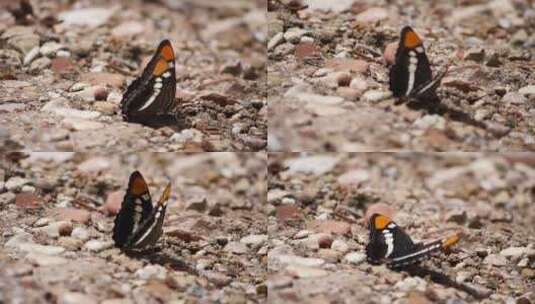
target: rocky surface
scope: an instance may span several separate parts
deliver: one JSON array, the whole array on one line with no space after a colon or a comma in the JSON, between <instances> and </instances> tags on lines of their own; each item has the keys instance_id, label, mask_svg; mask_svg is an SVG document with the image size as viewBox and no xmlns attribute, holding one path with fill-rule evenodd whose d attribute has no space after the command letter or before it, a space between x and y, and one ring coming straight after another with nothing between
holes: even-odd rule
<instances>
[{"instance_id":1,"label":"rocky surface","mask_svg":"<svg viewBox=\"0 0 535 304\"><path fill-rule=\"evenodd\" d=\"M267 296L266 275L267 232L266 227L266 156L261 154L206 153L186 155L168 154L106 155L62 153L31 153L24 159L14 162L3 159L0 167L0 303L9 303L246 303L264 302ZM167 210L164 227L164 235L153 252L136 255L127 255L113 246L111 235L116 208L121 203L130 173L135 169L140 170L148 182L153 199L157 199L168 181L172 182L172 193Z\"/></svg>"},{"instance_id":2,"label":"rocky surface","mask_svg":"<svg viewBox=\"0 0 535 304\"><path fill-rule=\"evenodd\" d=\"M491 1L317 1L282 1L270 1L268 16L268 66L269 126L268 151L379 151L389 150L490 151L530 150L534 148L534 127L533 86L535 79L531 71L535 65L535 30L535 10L530 1L495 0ZM406 104L396 105L388 89L388 65L393 62L401 28L410 24L422 38L435 75L449 64L449 71L438 90L442 103L451 109L463 112L477 122L468 123L452 111L443 116L431 115L424 110L410 109ZM302 7L296 2L309 6L305 9L290 9ZM487 128L478 127L482 122Z\"/></svg>"},{"instance_id":3,"label":"rocky surface","mask_svg":"<svg viewBox=\"0 0 535 304\"><path fill-rule=\"evenodd\" d=\"M343 154L269 153L268 195L270 210L268 221L269 246L268 257L268 303L534 303L535 235L533 197L535 174L535 159L533 154L506 154L502 155L470 153L430 154L411 153L395 154L367 153ZM422 264L424 267L444 274L454 281L468 285L486 298L476 299L463 291L402 272L392 271L383 265L373 266L367 263L364 249L368 241L368 230L364 218L366 210L390 215L416 241L429 241L457 232L461 233L461 241L447 254L440 254ZM295 164L307 163L306 167Z\"/></svg>"},{"instance_id":4,"label":"rocky surface","mask_svg":"<svg viewBox=\"0 0 535 304\"><path fill-rule=\"evenodd\" d=\"M211 1L114 1L112 6L108 1L95 0L68 6L62 1L31 1L34 14L23 22L15 18L8 10L16 8L18 1L0 2L0 122L3 135L0 143L9 142L14 148L21 147L29 150L92 151L105 149L109 151L139 150L162 151L256 151L265 149L267 142L267 121L265 5L260 1L225 1L220 3ZM123 122L119 112L120 101L128 83L139 75L160 41L166 38L171 40L176 54L177 91L176 98L180 120L176 125L159 129Z\"/></svg>"}]
</instances>

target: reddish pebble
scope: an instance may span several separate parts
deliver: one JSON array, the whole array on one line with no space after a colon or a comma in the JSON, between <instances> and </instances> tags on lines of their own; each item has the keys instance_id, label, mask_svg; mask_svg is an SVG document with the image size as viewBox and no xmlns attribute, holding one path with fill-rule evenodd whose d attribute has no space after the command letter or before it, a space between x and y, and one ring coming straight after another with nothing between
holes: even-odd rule
<instances>
[{"instance_id":1,"label":"reddish pebble","mask_svg":"<svg viewBox=\"0 0 535 304\"><path fill-rule=\"evenodd\" d=\"M87 82L93 85L109 86L117 88L121 88L125 82L125 76L120 74L103 72L90 72L81 75L81 82Z\"/></svg>"},{"instance_id":2,"label":"reddish pebble","mask_svg":"<svg viewBox=\"0 0 535 304\"><path fill-rule=\"evenodd\" d=\"M59 235L62 236L70 236L72 232L73 228L73 225L68 221L63 221L65 222L60 222L58 229Z\"/></svg>"},{"instance_id":3,"label":"reddish pebble","mask_svg":"<svg viewBox=\"0 0 535 304\"><path fill-rule=\"evenodd\" d=\"M71 220L71 221L80 223L84 224L88 224L90 220L91 216L90 212L85 210L72 208L57 208L54 210L57 215L58 220L64 220L66 221Z\"/></svg>"},{"instance_id":4,"label":"reddish pebble","mask_svg":"<svg viewBox=\"0 0 535 304\"><path fill-rule=\"evenodd\" d=\"M325 67L332 69L336 71L346 71L351 72L364 73L368 71L369 65L367 61L355 59L337 58L334 58L326 60Z\"/></svg>"},{"instance_id":5,"label":"reddish pebble","mask_svg":"<svg viewBox=\"0 0 535 304\"><path fill-rule=\"evenodd\" d=\"M69 58L61 57L57 57L52 60L51 65L52 70L56 73L61 74L67 73L71 72L74 68L74 66L70 60Z\"/></svg>"},{"instance_id":6,"label":"reddish pebble","mask_svg":"<svg viewBox=\"0 0 535 304\"><path fill-rule=\"evenodd\" d=\"M295 49L295 55L298 61L302 61L307 58L311 58L320 56L320 50L318 46L313 43L307 42L302 42L297 45Z\"/></svg>"},{"instance_id":7,"label":"reddish pebble","mask_svg":"<svg viewBox=\"0 0 535 304\"><path fill-rule=\"evenodd\" d=\"M349 223L340 221L332 220L316 220L310 223L310 228L317 232L322 233L342 235L349 235L351 231L351 227Z\"/></svg>"},{"instance_id":8,"label":"reddish pebble","mask_svg":"<svg viewBox=\"0 0 535 304\"><path fill-rule=\"evenodd\" d=\"M26 192L22 193L20 193L16 195L15 202L18 207L29 209L39 208L42 202L41 198L32 193Z\"/></svg>"},{"instance_id":9,"label":"reddish pebble","mask_svg":"<svg viewBox=\"0 0 535 304\"><path fill-rule=\"evenodd\" d=\"M329 235L322 235L318 240L318 244L319 248L331 248L333 241L332 237Z\"/></svg>"},{"instance_id":10,"label":"reddish pebble","mask_svg":"<svg viewBox=\"0 0 535 304\"><path fill-rule=\"evenodd\" d=\"M350 74L345 72L342 72L337 74L336 79L338 86L343 87L347 87L349 86L352 79Z\"/></svg>"},{"instance_id":11,"label":"reddish pebble","mask_svg":"<svg viewBox=\"0 0 535 304\"><path fill-rule=\"evenodd\" d=\"M93 88L94 92L94 96L95 100L100 101L106 100L108 95L108 91L106 87L100 86L96 86L94 87Z\"/></svg>"},{"instance_id":12,"label":"reddish pebble","mask_svg":"<svg viewBox=\"0 0 535 304\"><path fill-rule=\"evenodd\" d=\"M119 212L125 193L124 191L115 191L108 194L106 201L103 207L103 210L109 215L115 215Z\"/></svg>"},{"instance_id":13,"label":"reddish pebble","mask_svg":"<svg viewBox=\"0 0 535 304\"><path fill-rule=\"evenodd\" d=\"M434 128L428 128L425 133L424 136L427 142L433 147L443 147L452 144L452 140L450 139L445 131L436 129Z\"/></svg>"},{"instance_id":14,"label":"reddish pebble","mask_svg":"<svg viewBox=\"0 0 535 304\"><path fill-rule=\"evenodd\" d=\"M301 211L297 206L288 204L289 205L282 205L277 207L276 212L276 216L278 221L283 222L300 219L301 217Z\"/></svg>"}]
</instances>

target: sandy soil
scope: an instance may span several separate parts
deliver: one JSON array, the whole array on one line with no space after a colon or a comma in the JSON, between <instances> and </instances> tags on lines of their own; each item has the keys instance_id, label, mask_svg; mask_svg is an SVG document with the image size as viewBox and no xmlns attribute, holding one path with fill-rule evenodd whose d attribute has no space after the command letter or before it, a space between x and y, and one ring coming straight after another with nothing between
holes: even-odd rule
<instances>
[{"instance_id":1,"label":"sandy soil","mask_svg":"<svg viewBox=\"0 0 535 304\"><path fill-rule=\"evenodd\" d=\"M18 8L15 1L3 1L0 16L0 111L1 133L18 147L33 150L90 151L110 150L119 151L143 150L156 151L255 151L265 149L267 132L265 29L265 5L260 1L104 1L96 0L70 5L62 1L32 1L34 16L18 21L6 9ZM127 84L137 77L161 40L167 38L172 42L176 55L177 92L176 97L179 123L157 130L139 125L123 122L118 109L121 98Z\"/></svg>"},{"instance_id":2,"label":"sandy soil","mask_svg":"<svg viewBox=\"0 0 535 304\"><path fill-rule=\"evenodd\" d=\"M5 159L1 162L0 227L0 303L253 303L266 301L267 289L265 284L267 243L265 203L266 191L266 157L261 154L206 153L198 154L128 154L112 156L64 153L31 153L29 157L14 163ZM135 169L140 170L149 184L153 200L157 199L168 181L172 182L172 195L168 205L163 236L154 252L131 256L114 247L111 237L114 215L122 200L130 173Z\"/></svg>"},{"instance_id":3,"label":"sandy soil","mask_svg":"<svg viewBox=\"0 0 535 304\"><path fill-rule=\"evenodd\" d=\"M268 203L272 208L268 222L269 244L268 261L268 303L477 303L481 301L460 290L432 282L428 279L390 270L385 265L373 266L366 262L365 247L368 241L368 231L363 216L368 207L385 204L394 211L393 219L416 240L433 240L458 231L463 235L450 254L440 254L424 263L423 267L446 275L452 280L469 286L485 297L481 303L531 303L535 300L534 287L535 236L533 199L534 155L510 154L501 156L490 154L422 154L414 153L392 154L371 153L361 154L296 154L269 154Z\"/></svg>"},{"instance_id":4,"label":"sandy soil","mask_svg":"<svg viewBox=\"0 0 535 304\"><path fill-rule=\"evenodd\" d=\"M388 1L332 1L328 3L320 1L305 1L309 7L294 13L273 1L268 14L268 65L269 127L268 151L345 151L349 152L394 150L439 151L496 151L529 150L534 148L533 117L533 104L535 93L535 80L532 71L535 66L534 7L527 1L496 0L492 1ZM422 38L435 75L451 63L449 71L438 91L441 102L449 109L443 114L431 114L428 110L412 110L405 104L395 106L395 100L389 96L387 58L393 58L392 46L398 43L400 30L405 25L411 25ZM468 123L466 118L457 119L456 111L460 111L476 122ZM485 128L473 126L483 122Z\"/></svg>"}]
</instances>

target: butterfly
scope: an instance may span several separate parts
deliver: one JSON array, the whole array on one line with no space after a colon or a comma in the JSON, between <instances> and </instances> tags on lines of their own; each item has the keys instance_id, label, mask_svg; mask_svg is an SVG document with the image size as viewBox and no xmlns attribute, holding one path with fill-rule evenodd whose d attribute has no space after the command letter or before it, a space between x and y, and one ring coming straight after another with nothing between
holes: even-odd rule
<instances>
[{"instance_id":1,"label":"butterfly","mask_svg":"<svg viewBox=\"0 0 535 304\"><path fill-rule=\"evenodd\" d=\"M436 100L437 98L435 91L442 79L447 73L447 68L436 77L432 78L432 73L429 61L426 55L422 40L418 36L411 27L407 26L402 29L398 48L396 52L395 62L390 69L389 75L390 79L390 89L393 93L393 97L407 97L410 99L423 100L427 99Z\"/></svg>"},{"instance_id":2,"label":"butterfly","mask_svg":"<svg viewBox=\"0 0 535 304\"><path fill-rule=\"evenodd\" d=\"M369 224L369 242L366 248L366 253L368 261L372 264L381 264L385 263L391 268L401 268L405 266L417 263L430 257L432 253L447 249L459 241L459 235L453 235L447 238L436 240L425 244L421 243L414 243L410 237L395 223L389 217L379 214L373 214L370 219Z\"/></svg>"},{"instance_id":3,"label":"butterfly","mask_svg":"<svg viewBox=\"0 0 535 304\"><path fill-rule=\"evenodd\" d=\"M169 40L165 39L159 45L155 53L140 76L129 85L121 101L121 110L122 116L125 121L139 123L150 126L156 127L171 123L175 120L174 115L170 113L175 109L176 105L175 99L176 87L175 64L175 53Z\"/></svg>"},{"instance_id":4,"label":"butterfly","mask_svg":"<svg viewBox=\"0 0 535 304\"><path fill-rule=\"evenodd\" d=\"M114 221L113 235L113 239L117 247L127 249L137 249L154 246L157 241L163 233L162 229L166 208L166 203L170 196L170 184L167 185L156 205L157 206L153 206L151 196L147 184L140 172L136 171L131 174L129 181L127 190L122 203L121 208Z\"/></svg>"}]
</instances>

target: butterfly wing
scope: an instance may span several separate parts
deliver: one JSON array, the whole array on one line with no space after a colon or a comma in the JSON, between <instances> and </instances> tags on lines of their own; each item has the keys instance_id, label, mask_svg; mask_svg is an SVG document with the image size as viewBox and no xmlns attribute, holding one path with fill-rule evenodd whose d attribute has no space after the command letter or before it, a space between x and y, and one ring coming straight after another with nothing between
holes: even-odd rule
<instances>
[{"instance_id":1,"label":"butterfly wing","mask_svg":"<svg viewBox=\"0 0 535 304\"><path fill-rule=\"evenodd\" d=\"M391 68L389 73L390 79L390 89L395 97L411 96L415 89L420 87L433 80L429 61L425 53L425 49L421 40L415 32L408 25L401 30L400 40L396 55L395 63Z\"/></svg>"},{"instance_id":2,"label":"butterfly wing","mask_svg":"<svg viewBox=\"0 0 535 304\"><path fill-rule=\"evenodd\" d=\"M460 239L457 235L441 240L438 240L425 244L414 243L408 234L389 218L383 215L378 214L374 214L370 219L369 227L370 231L370 240L366 248L366 252L368 260L371 264L378 264L385 263L392 268L401 268L405 266L419 262L430 257L432 253L449 248Z\"/></svg>"},{"instance_id":3,"label":"butterfly wing","mask_svg":"<svg viewBox=\"0 0 535 304\"><path fill-rule=\"evenodd\" d=\"M366 248L367 257L369 262L373 264L379 264L394 258L407 254L416 250L417 245L413 243L412 239L396 224L389 218L383 215L375 214L370 219L369 226L370 240Z\"/></svg>"},{"instance_id":4,"label":"butterfly wing","mask_svg":"<svg viewBox=\"0 0 535 304\"><path fill-rule=\"evenodd\" d=\"M153 210L152 202L148 187L142 175L137 170L131 174L127 190L122 203L121 208L114 221L113 235L113 239L117 247L124 247L128 246L128 241L132 234L137 231L144 221L149 218Z\"/></svg>"},{"instance_id":5,"label":"butterfly wing","mask_svg":"<svg viewBox=\"0 0 535 304\"><path fill-rule=\"evenodd\" d=\"M415 248L408 252L404 254L393 258L386 263L392 268L401 268L405 266L417 263L421 261L429 258L432 254L436 252L445 250L450 247L454 244L458 242L460 236L456 235L441 240L437 240L426 244L417 244Z\"/></svg>"},{"instance_id":6,"label":"butterfly wing","mask_svg":"<svg viewBox=\"0 0 535 304\"><path fill-rule=\"evenodd\" d=\"M145 68L141 76L131 83L123 96L121 103L121 109L123 118L127 121L142 123L150 123L153 118L161 115L165 115L174 109L176 88L175 61L174 51L169 40L163 40L158 47L156 52Z\"/></svg>"},{"instance_id":7,"label":"butterfly wing","mask_svg":"<svg viewBox=\"0 0 535 304\"><path fill-rule=\"evenodd\" d=\"M411 96L421 100L425 100L436 101L438 98L435 92L437 88L440 84L443 78L448 72L448 66L442 72L429 82L424 83L417 87L412 91Z\"/></svg>"},{"instance_id":8,"label":"butterfly wing","mask_svg":"<svg viewBox=\"0 0 535 304\"><path fill-rule=\"evenodd\" d=\"M148 218L143 221L143 222L127 241L129 247L137 248L141 248L154 245L163 233L163 225L165 214L167 201L170 196L170 184L168 184L158 202L156 206L153 210Z\"/></svg>"}]
</instances>

